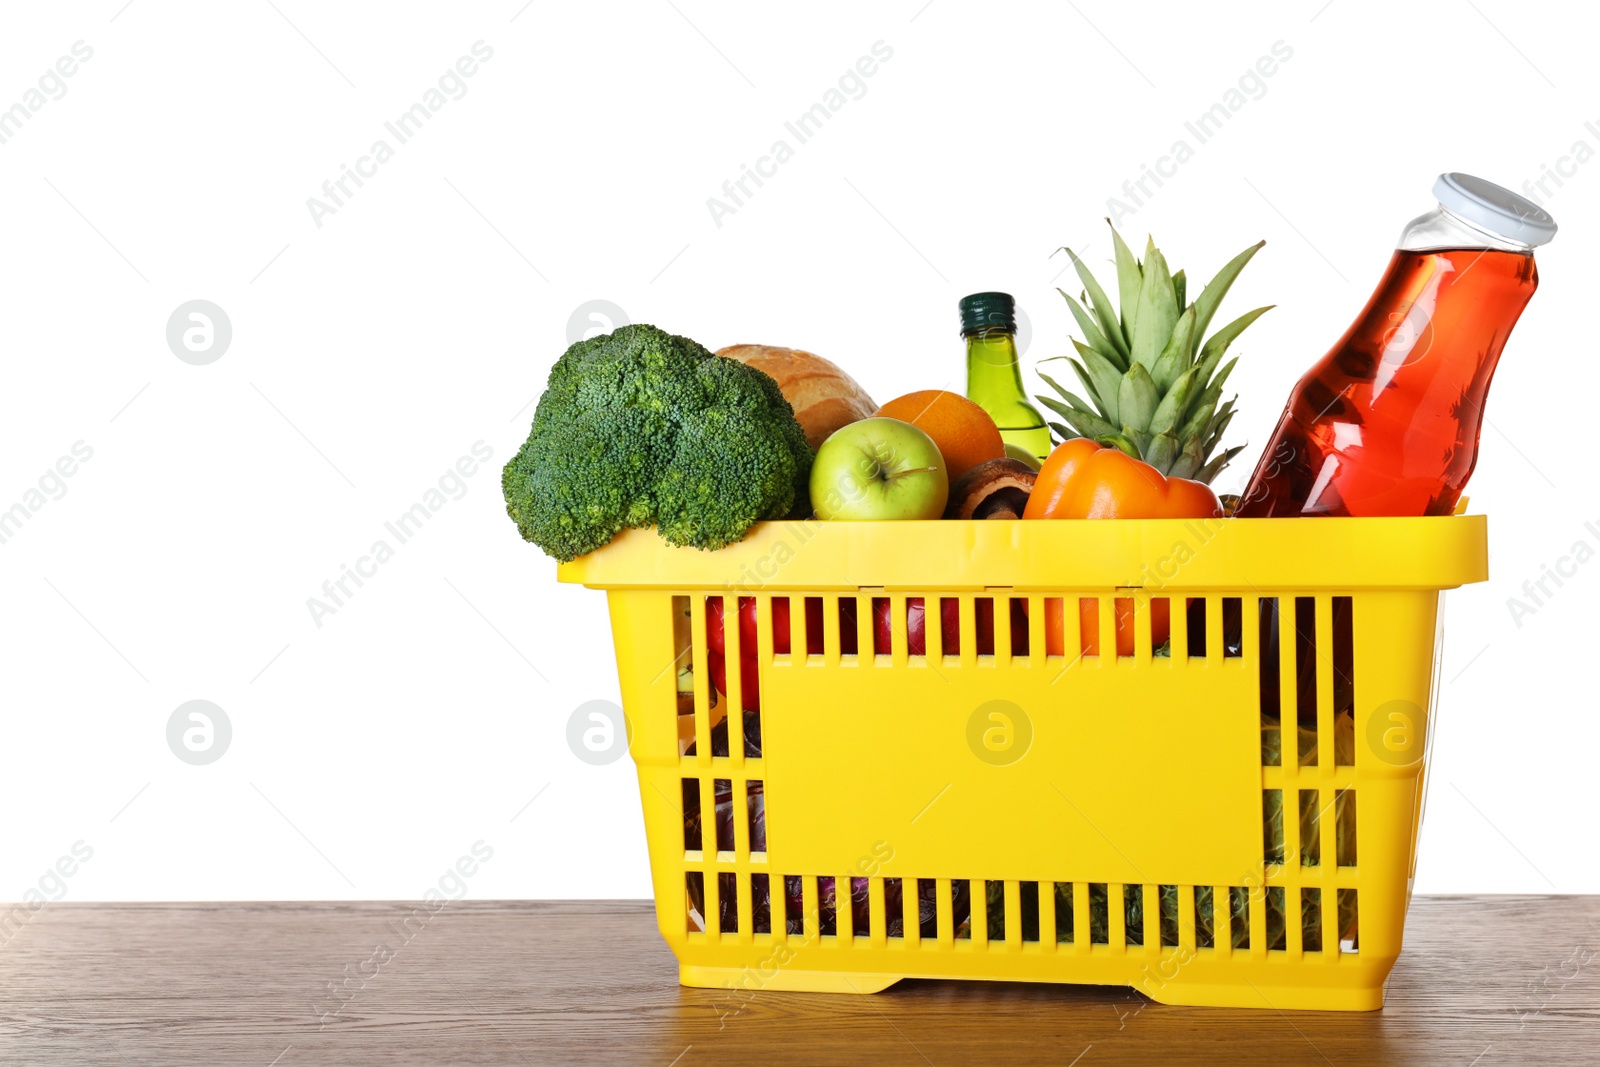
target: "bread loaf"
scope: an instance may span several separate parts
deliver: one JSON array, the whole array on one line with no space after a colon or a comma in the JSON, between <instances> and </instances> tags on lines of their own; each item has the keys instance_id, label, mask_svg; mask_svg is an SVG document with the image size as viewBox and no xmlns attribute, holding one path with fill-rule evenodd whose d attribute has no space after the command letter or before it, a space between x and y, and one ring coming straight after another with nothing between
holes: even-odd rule
<instances>
[{"instance_id":1,"label":"bread loaf","mask_svg":"<svg viewBox=\"0 0 1600 1067\"><path fill-rule=\"evenodd\" d=\"M767 345L741 344L719 349L717 355L732 358L763 371L774 378L784 396L791 404L813 451L838 428L872 415L878 406L854 379L829 360L806 351Z\"/></svg>"}]
</instances>

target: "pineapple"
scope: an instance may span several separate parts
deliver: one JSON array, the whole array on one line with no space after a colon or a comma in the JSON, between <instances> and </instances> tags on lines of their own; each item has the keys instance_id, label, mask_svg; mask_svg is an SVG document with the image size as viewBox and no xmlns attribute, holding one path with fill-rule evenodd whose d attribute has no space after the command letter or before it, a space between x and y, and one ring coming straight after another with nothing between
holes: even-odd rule
<instances>
[{"instance_id":1,"label":"pineapple","mask_svg":"<svg viewBox=\"0 0 1600 1067\"><path fill-rule=\"evenodd\" d=\"M1223 385L1238 359L1219 365L1230 343L1271 306L1253 309L1201 341L1225 293L1264 241L1249 247L1229 261L1187 307L1185 272L1171 273L1163 255L1150 240L1141 265L1112 226L1121 316L1083 261L1067 249L1087 294L1080 300L1062 291L1085 340L1072 339L1079 358L1052 357L1069 361L1089 398L1088 402L1041 372L1041 376L1060 396L1037 398L1066 422L1049 424L1062 439L1086 436L1149 463L1164 475L1194 479L1209 484L1243 446L1215 451L1235 412L1233 399L1219 405Z\"/></svg>"}]
</instances>

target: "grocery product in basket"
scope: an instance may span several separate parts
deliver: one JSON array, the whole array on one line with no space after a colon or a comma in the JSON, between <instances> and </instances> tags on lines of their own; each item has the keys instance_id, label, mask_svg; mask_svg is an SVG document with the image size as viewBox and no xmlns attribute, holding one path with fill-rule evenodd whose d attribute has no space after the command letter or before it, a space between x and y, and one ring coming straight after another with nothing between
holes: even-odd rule
<instances>
[{"instance_id":1,"label":"grocery product in basket","mask_svg":"<svg viewBox=\"0 0 1600 1067\"><path fill-rule=\"evenodd\" d=\"M1021 461L1037 473L1042 465L1042 457L1034 455L1021 447L1007 442L1005 446L1005 457Z\"/></svg>"},{"instance_id":2,"label":"grocery product in basket","mask_svg":"<svg viewBox=\"0 0 1600 1067\"><path fill-rule=\"evenodd\" d=\"M1407 224L1385 274L1355 323L1297 384L1236 512L1241 517L1316 516L1438 516L1452 513L1475 465L1486 395L1504 343L1539 283L1532 250L1553 238L1557 224L1542 208L1503 188L1468 174L1441 174L1433 189L1439 206Z\"/></svg>"},{"instance_id":3,"label":"grocery product in basket","mask_svg":"<svg viewBox=\"0 0 1600 1067\"><path fill-rule=\"evenodd\" d=\"M757 602L755 597L736 597L741 669L741 702L748 713L760 711ZM708 674L718 694L727 695L726 616L725 597L708 597L706 615ZM927 655L926 613L924 597L907 597L905 615L908 655ZM873 617L872 654L890 654L895 623L889 598L876 596L871 602ZM778 655L792 654L792 611L789 597L771 599L773 652ZM950 597L940 599L941 646L943 655L960 655L962 650L957 599ZM821 598L807 597L804 604L807 655L820 655L823 650L823 606ZM995 635L993 603L987 601L975 612L975 654L994 655ZM838 604L842 655L857 655L857 617L854 599L841 599ZM1010 609L1012 655L1027 655L1029 624L1026 601L1012 599ZM759 756L759 720L745 719L746 756ZM727 751L727 725L724 719L713 729L713 752ZM752 723L755 723L756 751L750 751Z\"/></svg>"},{"instance_id":4,"label":"grocery product in basket","mask_svg":"<svg viewBox=\"0 0 1600 1067\"><path fill-rule=\"evenodd\" d=\"M1079 358L1067 358L1087 395L1087 400L1040 373L1058 396L1037 398L1066 422L1050 425L1064 439L1083 437L1114 444L1164 474L1210 483L1243 446L1216 451L1235 411L1232 400L1221 402L1222 389L1237 359L1221 362L1230 344L1269 307L1255 308L1205 337L1221 301L1241 271L1265 242L1249 247L1229 261L1188 305L1185 272L1170 273L1166 259L1150 240L1141 264L1112 226L1120 312L1076 254L1066 249L1087 292L1083 303L1062 292L1085 340L1072 339Z\"/></svg>"},{"instance_id":5,"label":"grocery product in basket","mask_svg":"<svg viewBox=\"0 0 1600 1067\"><path fill-rule=\"evenodd\" d=\"M523 537L564 562L603 546L623 529L655 525L667 543L714 550L740 540L755 521L780 518L805 507L812 454L791 406L770 376L735 360L718 358L693 341L641 323L573 344L552 368L527 441L504 468L502 482L507 508Z\"/></svg>"},{"instance_id":6,"label":"grocery product in basket","mask_svg":"<svg viewBox=\"0 0 1600 1067\"><path fill-rule=\"evenodd\" d=\"M735 359L765 372L775 380L805 431L807 442L814 451L833 432L843 426L871 415L878 406L852 377L831 361L804 350L757 344L739 344L718 349L716 355Z\"/></svg>"},{"instance_id":7,"label":"grocery product in basket","mask_svg":"<svg viewBox=\"0 0 1600 1067\"><path fill-rule=\"evenodd\" d=\"M1221 517L1221 505L1215 493L1203 482L1176 476L1166 477L1149 465L1114 447L1107 447L1082 436L1059 444L1042 466L1024 512L1026 519L1075 519L1120 518L1129 519Z\"/></svg>"},{"instance_id":8,"label":"grocery product in basket","mask_svg":"<svg viewBox=\"0 0 1600 1067\"><path fill-rule=\"evenodd\" d=\"M1305 866L1321 866L1320 847L1308 845L1307 855L1299 857L1287 856L1282 852L1284 808L1282 792L1264 794L1264 837L1277 843L1277 853L1266 856L1267 862L1296 863ZM1318 843L1322 818L1338 823L1354 822L1354 802L1346 791L1336 791L1328 809L1302 805L1298 813L1300 842ZM1335 715L1335 765L1352 765L1355 759L1354 744L1355 731L1352 712L1345 710ZM1338 942L1353 942L1357 935L1357 917L1354 898L1347 894L1338 896L1336 930ZM1262 730L1262 765L1275 766L1283 764L1281 723L1264 719ZM1281 948L1286 918L1281 909L1281 899L1268 895L1267 926L1269 948ZM1313 763L1318 741L1316 730L1297 725L1298 761L1303 765ZM1335 865L1346 868L1355 864L1355 832L1337 833ZM1304 945L1321 945L1321 912L1305 911L1302 917L1302 940Z\"/></svg>"},{"instance_id":9,"label":"grocery product in basket","mask_svg":"<svg viewBox=\"0 0 1600 1067\"><path fill-rule=\"evenodd\" d=\"M907 597L906 602L906 628L909 655L918 656L928 654L925 597ZM959 656L962 651L958 604L954 597L940 598L940 655ZM891 600L879 597L872 600L874 619L874 653L891 653L894 625ZM995 651L994 607L992 600L984 600L975 609L975 654L990 657ZM1029 641L1027 605L1022 599L1012 599L1010 613L1012 655L1026 655Z\"/></svg>"},{"instance_id":10,"label":"grocery product in basket","mask_svg":"<svg viewBox=\"0 0 1600 1067\"><path fill-rule=\"evenodd\" d=\"M1005 443L1040 458L1048 453L1052 440L1041 413L1028 402L1021 383L1016 336L1015 302L1011 295L999 292L985 292L965 296L959 303L961 333L966 342L967 364L967 396L992 417Z\"/></svg>"},{"instance_id":11,"label":"grocery product in basket","mask_svg":"<svg viewBox=\"0 0 1600 1067\"><path fill-rule=\"evenodd\" d=\"M743 732L743 747L745 758L761 758L762 752L760 718L755 709L748 709L742 714ZM727 754L729 739L729 722L725 717L711 729L713 755ZM685 815L698 815L698 800L685 802ZM764 842L764 827L752 830L752 840ZM696 754L696 741L690 741L683 754L689 756ZM727 840L731 840L731 824L726 830ZM719 840L723 840L724 828L719 826Z\"/></svg>"},{"instance_id":12,"label":"grocery product in basket","mask_svg":"<svg viewBox=\"0 0 1600 1067\"><path fill-rule=\"evenodd\" d=\"M959 394L943 390L920 390L896 398L882 405L874 414L907 422L922 430L932 438L944 458L948 477L953 481L979 463L1004 457L1006 444L993 418L979 405Z\"/></svg>"},{"instance_id":13,"label":"grocery product in basket","mask_svg":"<svg viewBox=\"0 0 1600 1067\"><path fill-rule=\"evenodd\" d=\"M940 518L946 506L949 485L944 458L931 436L915 426L896 418L872 417L847 425L830 436L817 451L810 475L810 498L817 519L866 521Z\"/></svg>"},{"instance_id":14,"label":"grocery product in basket","mask_svg":"<svg viewBox=\"0 0 1600 1067\"><path fill-rule=\"evenodd\" d=\"M759 710L760 704L757 650L755 642L756 623L755 618L756 604L754 598L743 597L739 599L738 619L740 632L740 651L742 702L747 710ZM706 607L707 646L709 675L718 693L726 695L728 688L726 677L726 650L724 597L710 597ZM787 651L789 643L788 602L784 600L783 607L782 651ZM777 628L775 623L775 645L777 641Z\"/></svg>"},{"instance_id":15,"label":"grocery product in basket","mask_svg":"<svg viewBox=\"0 0 1600 1067\"><path fill-rule=\"evenodd\" d=\"M1037 479L1037 469L1019 460L1007 457L989 460L971 468L951 484L945 517L959 519L1017 519L1021 517Z\"/></svg>"},{"instance_id":16,"label":"grocery product in basket","mask_svg":"<svg viewBox=\"0 0 1600 1067\"><path fill-rule=\"evenodd\" d=\"M756 605L755 597L737 597L742 691L742 702L746 710L758 711L760 707ZM727 694L725 618L724 597L717 596L708 599L706 613L709 675L718 693ZM788 598L775 598L772 602L772 636L774 652L779 655L791 654L791 610ZM807 654L818 655L822 653L823 611L821 598L806 598L804 608ZM842 653L856 655L856 614L854 600L843 600L839 606ZM718 752L726 751L725 724L724 741L713 748ZM746 742L748 747L750 735L746 727Z\"/></svg>"},{"instance_id":17,"label":"grocery product in basket","mask_svg":"<svg viewBox=\"0 0 1600 1067\"><path fill-rule=\"evenodd\" d=\"M714 789L715 840L718 851L729 852L735 850L735 793L729 780L718 780ZM744 799L751 851L765 851L767 847L764 790L754 781L745 792ZM803 884L799 876L786 876L780 901L787 932L792 935L803 934ZM819 877L819 934L832 937L837 931L838 878ZM869 878L853 877L847 879L853 930L869 929ZM698 789L686 785L683 808L686 842L701 842L703 814ZM769 929L772 918L772 889L769 876L752 894L752 924L758 929ZM903 927L903 899L898 885L886 887L885 899L889 936L899 936ZM720 892L719 929L726 932L738 931L737 893ZM760 757L759 716L747 710L744 714L746 758ZM931 936L935 913L930 880L923 908L926 935ZM704 930L705 901L691 890L690 906ZM727 720L716 729L721 732L722 751L727 747ZM964 909L957 917L958 924L968 920ZM684 755L696 754L692 743ZM717 748L716 730L712 747Z\"/></svg>"},{"instance_id":18,"label":"grocery product in basket","mask_svg":"<svg viewBox=\"0 0 1600 1067\"><path fill-rule=\"evenodd\" d=\"M1219 518L1222 514L1220 502L1209 486L1196 480L1163 476L1151 466L1119 450L1080 436L1057 445L1043 466L1023 514L1024 519L1090 519ZM1079 598L1078 605L1082 655L1097 656L1100 650L1099 599ZM1113 598L1117 655L1128 656L1134 653L1136 621L1132 599ZM1170 635L1170 604L1166 598L1151 601L1153 645L1165 645ZM1051 656L1064 654L1064 628L1058 613L1047 614L1046 651Z\"/></svg>"}]
</instances>

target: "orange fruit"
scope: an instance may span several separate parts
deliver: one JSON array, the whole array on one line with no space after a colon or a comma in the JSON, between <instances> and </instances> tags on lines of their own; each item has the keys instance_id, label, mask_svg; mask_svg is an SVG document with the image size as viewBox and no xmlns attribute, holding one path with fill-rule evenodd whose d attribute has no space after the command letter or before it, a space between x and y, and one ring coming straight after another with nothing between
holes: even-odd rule
<instances>
[{"instance_id":1,"label":"orange fruit","mask_svg":"<svg viewBox=\"0 0 1600 1067\"><path fill-rule=\"evenodd\" d=\"M922 390L903 395L885 404L874 414L912 423L931 437L942 453L951 482L977 464L1005 456L1005 446L995 421L976 403L957 393L941 390Z\"/></svg>"}]
</instances>

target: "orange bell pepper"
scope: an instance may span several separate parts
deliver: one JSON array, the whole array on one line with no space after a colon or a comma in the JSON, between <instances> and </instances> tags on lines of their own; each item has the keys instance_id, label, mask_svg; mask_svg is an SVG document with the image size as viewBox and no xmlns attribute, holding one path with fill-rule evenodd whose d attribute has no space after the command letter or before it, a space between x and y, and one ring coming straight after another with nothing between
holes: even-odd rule
<instances>
[{"instance_id":1,"label":"orange bell pepper","mask_svg":"<svg viewBox=\"0 0 1600 1067\"><path fill-rule=\"evenodd\" d=\"M1164 477L1155 468L1112 447L1104 447L1089 438L1075 438L1057 446L1043 464L1024 511L1023 519L1178 518L1219 517L1224 513L1217 497L1206 484L1189 479ZM1099 601L1093 597L1079 600L1081 651L1085 656L1100 654ZM1117 655L1134 654L1133 599L1113 598ZM1162 598L1152 603L1153 644L1159 646L1170 637L1170 603ZM1046 612L1046 654L1064 654L1063 620L1060 613Z\"/></svg>"},{"instance_id":2,"label":"orange bell pepper","mask_svg":"<svg viewBox=\"0 0 1600 1067\"><path fill-rule=\"evenodd\" d=\"M1188 479L1164 477L1153 467L1112 447L1104 447L1089 438L1074 438L1056 447L1041 467L1024 512L1024 519L1171 518L1219 517L1222 513L1220 501L1207 484Z\"/></svg>"}]
</instances>

